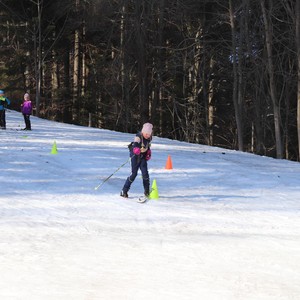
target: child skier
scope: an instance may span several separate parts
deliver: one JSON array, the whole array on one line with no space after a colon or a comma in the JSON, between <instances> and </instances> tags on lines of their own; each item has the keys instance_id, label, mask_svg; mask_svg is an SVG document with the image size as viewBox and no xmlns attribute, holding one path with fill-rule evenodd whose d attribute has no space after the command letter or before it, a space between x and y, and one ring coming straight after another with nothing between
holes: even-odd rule
<instances>
[{"instance_id":1,"label":"child skier","mask_svg":"<svg viewBox=\"0 0 300 300\"><path fill-rule=\"evenodd\" d=\"M10 100L5 97L4 95L4 91L2 90L0 90L0 128L2 129L6 129L6 119L5 114L6 106L9 105L10 105Z\"/></svg>"},{"instance_id":2,"label":"child skier","mask_svg":"<svg viewBox=\"0 0 300 300\"><path fill-rule=\"evenodd\" d=\"M133 141L130 145L129 150L130 148L131 166L131 174L127 179L120 194L123 197L128 198L128 192L131 186L137 175L139 169L141 170L143 182L144 192L145 196L148 197L150 192L150 182L148 170L147 161L151 159L151 150L150 148L151 144L153 124L149 123L145 123L142 128L141 132L137 133Z\"/></svg>"},{"instance_id":3,"label":"child skier","mask_svg":"<svg viewBox=\"0 0 300 300\"><path fill-rule=\"evenodd\" d=\"M31 125L30 116L32 113L32 104L30 100L30 95L27 93L24 94L24 99L22 104L21 105L21 111L23 115L25 123L25 127L26 126L23 130L31 130Z\"/></svg>"}]
</instances>

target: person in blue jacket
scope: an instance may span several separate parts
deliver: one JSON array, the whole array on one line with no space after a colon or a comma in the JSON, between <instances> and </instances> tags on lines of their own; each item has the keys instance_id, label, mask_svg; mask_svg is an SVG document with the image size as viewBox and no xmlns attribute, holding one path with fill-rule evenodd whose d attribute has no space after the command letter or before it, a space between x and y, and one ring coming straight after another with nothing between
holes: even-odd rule
<instances>
[{"instance_id":1,"label":"person in blue jacket","mask_svg":"<svg viewBox=\"0 0 300 300\"><path fill-rule=\"evenodd\" d=\"M10 105L10 100L5 97L4 94L5 94L3 90L0 90L0 128L2 129L6 129L6 121L5 112L7 105Z\"/></svg>"},{"instance_id":2,"label":"person in blue jacket","mask_svg":"<svg viewBox=\"0 0 300 300\"><path fill-rule=\"evenodd\" d=\"M144 192L145 196L148 197L150 189L150 182L147 163L151 158L151 150L150 148L151 144L153 124L149 123L145 123L142 128L141 132L138 132L135 137L133 142L129 146L131 161L131 175L127 178L120 195L125 198L128 198L128 192L131 186L137 175L139 169L141 170L143 182Z\"/></svg>"}]
</instances>

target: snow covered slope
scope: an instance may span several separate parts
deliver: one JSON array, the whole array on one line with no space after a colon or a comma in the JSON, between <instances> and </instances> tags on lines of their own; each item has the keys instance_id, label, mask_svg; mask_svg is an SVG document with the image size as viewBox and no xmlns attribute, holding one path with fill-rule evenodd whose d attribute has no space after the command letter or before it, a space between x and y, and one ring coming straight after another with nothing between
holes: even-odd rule
<instances>
[{"instance_id":1,"label":"snow covered slope","mask_svg":"<svg viewBox=\"0 0 300 300\"><path fill-rule=\"evenodd\" d=\"M113 300L117 299L144 300L185 300L192 299L215 300L240 300L299 299L300 291L300 163L275 159L200 145L191 144L154 137L152 145L152 158L149 163L151 181L156 180L160 198L141 205L135 201L143 192L141 177L137 177L127 199L120 198L119 193L130 170L129 162L96 191L95 187L122 165L128 158L127 144L132 140L134 135L58 123L31 117L33 132L21 131L24 126L22 114L7 110L7 130L0 131L0 264L1 268L0 299L50 300ZM165 166L168 154L172 157L173 170L166 170ZM55 141L59 153L50 154Z\"/></svg>"}]
</instances>

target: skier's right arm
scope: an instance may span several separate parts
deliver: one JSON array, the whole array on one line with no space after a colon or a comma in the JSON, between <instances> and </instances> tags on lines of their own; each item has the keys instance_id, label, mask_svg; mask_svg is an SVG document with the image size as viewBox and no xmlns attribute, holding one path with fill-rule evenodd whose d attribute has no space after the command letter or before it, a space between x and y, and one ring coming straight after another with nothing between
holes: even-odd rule
<instances>
[{"instance_id":1,"label":"skier's right arm","mask_svg":"<svg viewBox=\"0 0 300 300\"><path fill-rule=\"evenodd\" d=\"M141 154L141 139L139 135L136 135L133 142L133 153L138 156Z\"/></svg>"}]
</instances>

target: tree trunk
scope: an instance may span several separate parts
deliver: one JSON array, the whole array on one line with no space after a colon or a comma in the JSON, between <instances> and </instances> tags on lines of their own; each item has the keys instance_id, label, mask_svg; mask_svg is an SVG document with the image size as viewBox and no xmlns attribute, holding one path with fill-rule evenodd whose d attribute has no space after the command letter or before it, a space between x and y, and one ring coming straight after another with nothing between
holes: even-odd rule
<instances>
[{"instance_id":1,"label":"tree trunk","mask_svg":"<svg viewBox=\"0 0 300 300\"><path fill-rule=\"evenodd\" d=\"M76 123L78 120L78 109L77 105L79 93L79 88L80 60L80 27L75 29L74 36L74 44L73 71L73 92L72 99L73 97L72 110L72 121ZM79 8L80 0L76 0L75 4L76 8L75 7L77 16L79 16Z\"/></svg>"},{"instance_id":2,"label":"tree trunk","mask_svg":"<svg viewBox=\"0 0 300 300\"><path fill-rule=\"evenodd\" d=\"M281 129L281 125L280 110L276 93L276 84L274 76L274 69L272 45L272 33L271 22L266 10L265 5L265 1L261 0L261 7L263 15L265 34L267 53L267 62L269 78L269 82L270 94L273 106L274 120L275 133L276 147L276 158L282 158L283 152L282 142Z\"/></svg>"},{"instance_id":3,"label":"tree trunk","mask_svg":"<svg viewBox=\"0 0 300 300\"><path fill-rule=\"evenodd\" d=\"M63 106L63 122L67 123L71 123L72 119L71 108L71 97L70 78L70 51L68 45L65 50L63 62L64 76L64 93Z\"/></svg>"},{"instance_id":4,"label":"tree trunk","mask_svg":"<svg viewBox=\"0 0 300 300\"><path fill-rule=\"evenodd\" d=\"M159 2L157 18L157 25L158 29L157 36L157 44L156 57L154 57L154 65L156 70L154 70L154 87L152 100L151 105L151 119L154 124L156 124L156 133L160 135L162 131L159 125L160 115L162 108L163 97L162 84L163 64L164 54L163 45L164 41L163 36L164 22L164 18L165 0L160 0Z\"/></svg>"},{"instance_id":5,"label":"tree trunk","mask_svg":"<svg viewBox=\"0 0 300 300\"><path fill-rule=\"evenodd\" d=\"M80 56L79 49L79 31L77 28L74 35L74 52L73 71L73 96L72 115L72 120L76 122L77 120L78 113L77 108L78 92L79 86L79 54Z\"/></svg>"},{"instance_id":6,"label":"tree trunk","mask_svg":"<svg viewBox=\"0 0 300 300\"><path fill-rule=\"evenodd\" d=\"M207 110L208 117L207 115L208 123L208 145L213 146L214 144L214 129L213 131L214 125L214 118L215 106L213 102L214 92L214 79L209 79L209 82L208 87L209 85L208 92L208 112ZM212 57L211 56L209 66L210 70L212 70L214 66L214 61Z\"/></svg>"},{"instance_id":7,"label":"tree trunk","mask_svg":"<svg viewBox=\"0 0 300 300\"><path fill-rule=\"evenodd\" d=\"M82 52L81 72L81 97L84 97L86 92L86 88L87 82L86 83L87 75L86 57L85 47L81 52ZM86 31L85 24L83 21L82 34L82 42L84 45L85 41L85 37Z\"/></svg>"},{"instance_id":8,"label":"tree trunk","mask_svg":"<svg viewBox=\"0 0 300 300\"><path fill-rule=\"evenodd\" d=\"M235 111L235 117L237 129L238 145L238 149L242 152L244 148L243 141L243 131L242 118L241 99L241 95L239 92L239 78L238 69L238 65L236 65L241 63L242 62L238 61L237 53L236 36L236 32L234 20L234 15L232 3L232 0L229 0L229 13L231 30L232 40L232 53L233 75L233 89L232 94Z\"/></svg>"},{"instance_id":9,"label":"tree trunk","mask_svg":"<svg viewBox=\"0 0 300 300\"><path fill-rule=\"evenodd\" d=\"M129 102L130 96L130 84L128 60L128 56L126 54L126 49L127 45L126 43L128 31L127 27L128 19L127 21L128 15L126 1L124 1L122 8L122 13L120 27L120 48L121 70L121 79L122 97L120 100L121 111L119 115L122 118L120 124L123 128L125 132L128 132L130 124L130 100ZM119 121L119 117L117 120L117 126Z\"/></svg>"},{"instance_id":10,"label":"tree trunk","mask_svg":"<svg viewBox=\"0 0 300 300\"><path fill-rule=\"evenodd\" d=\"M59 69L58 67L56 54L55 50L52 50L52 59L51 78L51 95L52 103L51 112L52 116L56 121L59 114L59 121L61 116L60 110L61 112L60 107L57 95L57 92L59 88Z\"/></svg>"},{"instance_id":11,"label":"tree trunk","mask_svg":"<svg viewBox=\"0 0 300 300\"><path fill-rule=\"evenodd\" d=\"M35 3L37 4L38 14L38 35L36 47L36 61L37 59L36 66L36 116L39 116L40 112L40 104L41 90L42 70L42 19L42 1L39 0Z\"/></svg>"},{"instance_id":12,"label":"tree trunk","mask_svg":"<svg viewBox=\"0 0 300 300\"><path fill-rule=\"evenodd\" d=\"M300 159L300 0L296 0L296 37L297 57L298 74L297 91L297 123L298 141L298 162Z\"/></svg>"},{"instance_id":13,"label":"tree trunk","mask_svg":"<svg viewBox=\"0 0 300 300\"><path fill-rule=\"evenodd\" d=\"M146 14L145 9L146 2L138 0L135 1L136 9L136 33L137 53L137 57L139 89L139 98L141 117L141 122L143 123L149 121L149 106L147 78L146 47L145 48L146 39L145 35L146 35L145 31L147 27L146 22L147 22L147 18Z\"/></svg>"}]
</instances>

